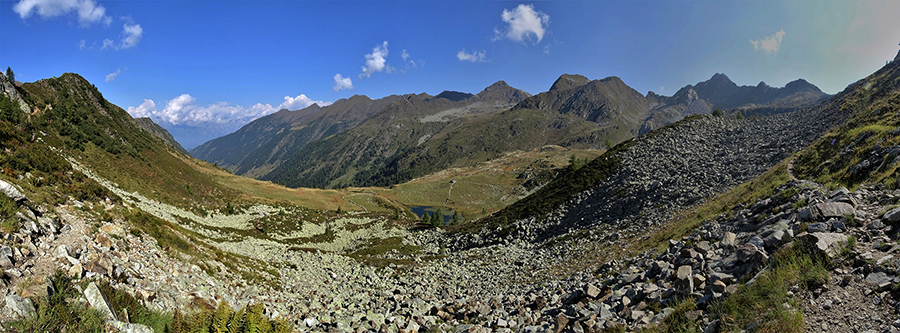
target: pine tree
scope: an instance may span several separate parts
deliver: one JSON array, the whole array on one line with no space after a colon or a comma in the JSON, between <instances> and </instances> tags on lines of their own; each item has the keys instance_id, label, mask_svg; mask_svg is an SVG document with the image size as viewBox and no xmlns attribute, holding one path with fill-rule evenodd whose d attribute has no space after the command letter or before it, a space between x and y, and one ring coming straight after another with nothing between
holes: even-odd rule
<instances>
[{"instance_id":1,"label":"pine tree","mask_svg":"<svg viewBox=\"0 0 900 333\"><path fill-rule=\"evenodd\" d=\"M453 225L459 225L461 222L461 214L457 211L456 211L453 216Z\"/></svg>"},{"instance_id":2,"label":"pine tree","mask_svg":"<svg viewBox=\"0 0 900 333\"><path fill-rule=\"evenodd\" d=\"M15 76L13 72L9 66L6 71L6 75L10 82L14 83L15 81Z\"/></svg>"},{"instance_id":3,"label":"pine tree","mask_svg":"<svg viewBox=\"0 0 900 333\"><path fill-rule=\"evenodd\" d=\"M444 219L443 217L443 213L440 208L438 208L434 215L432 220L432 224L437 227L439 227L443 226Z\"/></svg>"}]
</instances>

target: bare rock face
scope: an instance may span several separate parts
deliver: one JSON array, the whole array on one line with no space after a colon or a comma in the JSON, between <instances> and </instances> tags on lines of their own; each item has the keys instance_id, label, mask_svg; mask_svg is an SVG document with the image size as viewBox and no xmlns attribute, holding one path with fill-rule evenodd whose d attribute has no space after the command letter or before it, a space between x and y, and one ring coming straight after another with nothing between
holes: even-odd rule
<instances>
[{"instance_id":1,"label":"bare rock face","mask_svg":"<svg viewBox=\"0 0 900 333\"><path fill-rule=\"evenodd\" d=\"M14 83L7 78L5 74L0 73L0 94L6 95L6 97L13 101L17 103L22 111L29 114L33 111L31 108L25 101L18 92L15 87Z\"/></svg>"}]
</instances>

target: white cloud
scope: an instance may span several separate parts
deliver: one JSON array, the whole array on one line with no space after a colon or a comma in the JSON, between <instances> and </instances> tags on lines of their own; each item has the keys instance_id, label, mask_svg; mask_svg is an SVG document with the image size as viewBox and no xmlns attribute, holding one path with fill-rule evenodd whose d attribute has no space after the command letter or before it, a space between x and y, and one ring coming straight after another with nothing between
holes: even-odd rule
<instances>
[{"instance_id":1,"label":"white cloud","mask_svg":"<svg viewBox=\"0 0 900 333\"><path fill-rule=\"evenodd\" d=\"M332 104L330 102L314 101L302 93L301 95L295 97L285 96L284 98L284 102L275 109L279 110L284 109L293 110L297 110L305 108L313 104L317 104L322 107Z\"/></svg>"},{"instance_id":2,"label":"white cloud","mask_svg":"<svg viewBox=\"0 0 900 333\"><path fill-rule=\"evenodd\" d=\"M86 47L86 41L87 40L83 39L78 43L79 49L85 49Z\"/></svg>"},{"instance_id":3,"label":"white cloud","mask_svg":"<svg viewBox=\"0 0 900 333\"><path fill-rule=\"evenodd\" d=\"M503 22L509 24L504 30L494 29L495 34L494 41L505 37L517 42L524 42L533 38L536 39L535 44L540 42L549 26L550 18L547 14L535 10L533 5L521 4L514 9L510 10L504 10L501 15Z\"/></svg>"},{"instance_id":4,"label":"white cloud","mask_svg":"<svg viewBox=\"0 0 900 333\"><path fill-rule=\"evenodd\" d=\"M383 44L374 48L372 53L365 55L366 60L365 64L362 68L363 73L359 74L359 78L368 78L374 73L384 71L386 68L389 74L393 70L386 65L386 58L388 54L388 42L384 40Z\"/></svg>"},{"instance_id":5,"label":"white cloud","mask_svg":"<svg viewBox=\"0 0 900 333\"><path fill-rule=\"evenodd\" d=\"M755 50L762 50L768 53L776 53L780 48L782 41L783 37L785 34L784 30L781 30L773 35L757 40L750 40L750 42L753 46Z\"/></svg>"},{"instance_id":6,"label":"white cloud","mask_svg":"<svg viewBox=\"0 0 900 333\"><path fill-rule=\"evenodd\" d=\"M88 26L95 23L102 23L108 26L113 20L106 15L105 8L92 0L21 0L13 6L13 10L23 19L27 19L35 13L42 18L52 18L67 15L73 12L77 14L80 25L84 26Z\"/></svg>"},{"instance_id":7,"label":"white cloud","mask_svg":"<svg viewBox=\"0 0 900 333\"><path fill-rule=\"evenodd\" d=\"M345 78L341 76L343 75L337 74L334 77L335 86L333 88L334 91L339 91L347 89L353 89L352 80L349 78Z\"/></svg>"},{"instance_id":8,"label":"white cloud","mask_svg":"<svg viewBox=\"0 0 900 333\"><path fill-rule=\"evenodd\" d=\"M142 36L143 30L139 24L129 24L127 23L123 25L123 31L122 33L123 37L120 43L116 47L117 50L126 49L131 48L137 45L140 40Z\"/></svg>"},{"instance_id":9,"label":"white cloud","mask_svg":"<svg viewBox=\"0 0 900 333\"><path fill-rule=\"evenodd\" d=\"M104 39L102 45L101 49L105 49L114 47L115 46L115 42L113 40L109 39Z\"/></svg>"},{"instance_id":10,"label":"white cloud","mask_svg":"<svg viewBox=\"0 0 900 333\"><path fill-rule=\"evenodd\" d=\"M144 102L137 107L132 106L128 107L127 112L132 115L132 117L136 118L143 117L149 117L156 112L156 106L154 102L150 99L145 99Z\"/></svg>"},{"instance_id":11,"label":"white cloud","mask_svg":"<svg viewBox=\"0 0 900 333\"><path fill-rule=\"evenodd\" d=\"M239 105L231 105L226 102L219 102L205 106L196 105L196 98L188 94L183 94L166 102L165 109L157 110L153 100L147 99L138 107L128 107L127 111L134 117L153 117L174 125L203 126L213 124L244 124L282 109L296 110L304 108L315 103L325 107L332 102L315 101L302 94L295 97L285 96L283 103L274 108L271 104L257 103L246 108Z\"/></svg>"},{"instance_id":12,"label":"white cloud","mask_svg":"<svg viewBox=\"0 0 900 333\"><path fill-rule=\"evenodd\" d=\"M401 53L401 57L405 62L410 56L406 49L403 49Z\"/></svg>"},{"instance_id":13,"label":"white cloud","mask_svg":"<svg viewBox=\"0 0 900 333\"><path fill-rule=\"evenodd\" d=\"M475 51L471 53L467 53L465 48L457 53L457 57L459 61L482 62L486 62L486 55L485 51Z\"/></svg>"},{"instance_id":14,"label":"white cloud","mask_svg":"<svg viewBox=\"0 0 900 333\"><path fill-rule=\"evenodd\" d=\"M121 69L116 69L118 70L114 72L107 75L105 79L105 82L113 82L121 73Z\"/></svg>"}]
</instances>

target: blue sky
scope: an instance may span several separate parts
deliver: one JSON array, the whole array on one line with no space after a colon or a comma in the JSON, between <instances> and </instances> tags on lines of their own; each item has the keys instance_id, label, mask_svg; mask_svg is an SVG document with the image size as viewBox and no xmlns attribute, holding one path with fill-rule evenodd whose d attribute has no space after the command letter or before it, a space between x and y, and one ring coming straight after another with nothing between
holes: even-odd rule
<instances>
[{"instance_id":1,"label":"blue sky","mask_svg":"<svg viewBox=\"0 0 900 333\"><path fill-rule=\"evenodd\" d=\"M407 1L159 1L25 0L0 2L0 67L12 66L18 80L27 82L75 71L96 85L107 99L137 116L151 116L189 149L209 139L223 135L256 118L284 107L295 111L316 101L325 104L357 94L378 98L388 95L452 90L476 93L499 79L533 94L547 90L562 73L582 74L594 80L616 75L638 91L671 95L680 87L707 79L717 72L724 73L740 85L756 85L760 80L777 87L801 77L832 94L881 67L900 50L900 1L759 1L613 1L493 2Z\"/></svg>"}]
</instances>

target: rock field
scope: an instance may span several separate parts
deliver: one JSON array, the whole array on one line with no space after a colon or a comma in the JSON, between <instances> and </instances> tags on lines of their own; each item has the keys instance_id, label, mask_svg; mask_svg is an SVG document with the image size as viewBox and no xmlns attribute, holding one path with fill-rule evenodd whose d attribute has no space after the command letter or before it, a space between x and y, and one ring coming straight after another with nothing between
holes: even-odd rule
<instances>
[{"instance_id":1,"label":"rock field","mask_svg":"<svg viewBox=\"0 0 900 333\"><path fill-rule=\"evenodd\" d=\"M795 180L781 186L774 196L710 220L684 238L670 241L665 252L648 251L631 258L609 254L604 262L561 274L558 268L580 260L587 242L618 247L659 227L676 212L755 177L807 145L842 117L836 110L806 110L759 119L740 120L706 117L636 139L636 143L621 154L622 165L610 179L572 198L546 218L515 221L517 233L501 239L491 229L472 236L449 236L437 230L402 232L406 244L422 246L422 254L387 253L384 258L412 260L412 265L378 268L360 264L348 257L325 251L260 251L231 244L228 250L241 253L257 252L256 258L272 263L280 275L273 285L244 280L219 263L220 272L211 275L178 259L148 236L135 236L123 220L93 221L77 207L104 203L71 202L51 209L16 196L22 206L20 216L24 229L4 236L0 256L6 290L2 313L6 319L28 314L29 305L15 294L36 295L44 286L32 280L60 268L75 277L108 279L114 287L142 297L152 308L171 309L224 301L238 308L254 301L265 305L269 315L288 317L298 331L405 332L444 331L467 332L593 332L620 325L634 329L657 323L670 314L677 299L693 298L699 307L690 315L711 333L720 326L707 306L734 293L738 284L768 269L773 255L784 246L808 246L834 263L827 282L813 289L792 288L789 292L799 295L799 304L783 306L804 311L809 331L845 331L900 332L899 304L887 290L900 280L900 246L896 245L896 223L900 222L900 209L890 209L900 198L900 193L872 187L829 191L812 182ZM3 193L12 198L15 187L6 183ZM89 226L98 221L101 227L95 231ZM585 230L585 237L572 237Z\"/></svg>"}]
</instances>

